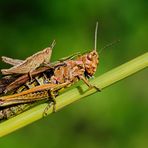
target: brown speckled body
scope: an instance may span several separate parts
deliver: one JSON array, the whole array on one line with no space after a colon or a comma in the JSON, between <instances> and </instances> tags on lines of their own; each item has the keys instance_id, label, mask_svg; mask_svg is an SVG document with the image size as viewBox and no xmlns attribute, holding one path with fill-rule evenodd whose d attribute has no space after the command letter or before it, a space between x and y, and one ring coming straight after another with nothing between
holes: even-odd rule
<instances>
[{"instance_id":1,"label":"brown speckled body","mask_svg":"<svg viewBox=\"0 0 148 148\"><path fill-rule=\"evenodd\" d=\"M92 51L92 52L84 54L84 55L78 57L74 60L68 60L63 63L65 64L64 66L60 66L56 68L55 68L53 76L52 75L50 79L51 83L55 83L58 84L66 82L73 83L77 81L83 77L89 78L89 77L93 76L96 71L98 63L98 53L96 51Z\"/></svg>"}]
</instances>

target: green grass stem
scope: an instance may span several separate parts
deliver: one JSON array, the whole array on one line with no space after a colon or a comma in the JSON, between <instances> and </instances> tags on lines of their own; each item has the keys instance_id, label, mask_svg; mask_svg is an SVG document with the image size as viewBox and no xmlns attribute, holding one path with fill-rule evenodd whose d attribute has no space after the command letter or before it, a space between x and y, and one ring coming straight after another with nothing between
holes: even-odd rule
<instances>
[{"instance_id":1,"label":"green grass stem","mask_svg":"<svg viewBox=\"0 0 148 148\"><path fill-rule=\"evenodd\" d=\"M100 88L101 89L103 89L137 72L147 67L148 67L148 52L128 62L117 67L94 79L90 81L91 83L92 84ZM34 107L23 113L1 123L0 126L0 137L1 137L21 128L33 122L42 118L43 118L43 113L46 107L47 107L47 103L43 103ZM56 109L57 111L62 108L78 100L83 98L96 92L96 89L91 89L90 91L86 85L82 84L81 86L74 88L62 94L56 98ZM54 108L50 107L47 113L48 115L52 113Z\"/></svg>"}]
</instances>

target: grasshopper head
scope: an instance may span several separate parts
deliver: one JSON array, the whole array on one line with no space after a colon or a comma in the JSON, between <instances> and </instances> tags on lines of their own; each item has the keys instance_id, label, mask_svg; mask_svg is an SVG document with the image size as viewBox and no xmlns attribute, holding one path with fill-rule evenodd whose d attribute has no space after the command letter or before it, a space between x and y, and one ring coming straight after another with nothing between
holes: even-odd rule
<instances>
[{"instance_id":1,"label":"grasshopper head","mask_svg":"<svg viewBox=\"0 0 148 148\"><path fill-rule=\"evenodd\" d=\"M90 53L86 54L85 63L84 61L85 72L86 76L90 77L94 75L97 69L97 66L99 62L98 57L99 59L98 52L97 54L96 50L91 51Z\"/></svg>"},{"instance_id":2,"label":"grasshopper head","mask_svg":"<svg viewBox=\"0 0 148 148\"><path fill-rule=\"evenodd\" d=\"M44 54L44 61L47 63L49 63L51 58L52 50L49 46L48 48L46 48L43 50Z\"/></svg>"}]
</instances>

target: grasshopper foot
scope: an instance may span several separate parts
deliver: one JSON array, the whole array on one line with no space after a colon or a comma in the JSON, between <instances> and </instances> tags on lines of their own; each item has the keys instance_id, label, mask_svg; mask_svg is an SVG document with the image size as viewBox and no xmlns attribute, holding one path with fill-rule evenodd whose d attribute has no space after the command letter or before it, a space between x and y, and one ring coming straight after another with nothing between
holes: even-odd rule
<instances>
[{"instance_id":1,"label":"grasshopper foot","mask_svg":"<svg viewBox=\"0 0 148 148\"><path fill-rule=\"evenodd\" d=\"M101 89L98 87L94 85L90 85L89 88L91 89L95 88L97 91L101 92Z\"/></svg>"},{"instance_id":2,"label":"grasshopper foot","mask_svg":"<svg viewBox=\"0 0 148 148\"><path fill-rule=\"evenodd\" d=\"M53 107L53 113L57 112L56 111L56 103L55 96L52 91L48 91L48 93L51 98L49 101L50 101L46 108L45 109L43 113L43 116L46 116L48 113L48 111L52 105Z\"/></svg>"},{"instance_id":3,"label":"grasshopper foot","mask_svg":"<svg viewBox=\"0 0 148 148\"><path fill-rule=\"evenodd\" d=\"M43 113L43 117L47 116L48 115L48 111L53 105L53 112L55 112L55 103L53 102L49 102L45 109Z\"/></svg>"}]
</instances>

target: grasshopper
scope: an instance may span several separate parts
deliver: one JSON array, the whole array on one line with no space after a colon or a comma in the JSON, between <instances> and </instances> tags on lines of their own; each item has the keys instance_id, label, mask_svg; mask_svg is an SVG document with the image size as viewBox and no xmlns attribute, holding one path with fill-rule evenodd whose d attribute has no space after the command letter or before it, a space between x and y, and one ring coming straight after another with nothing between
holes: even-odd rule
<instances>
[{"instance_id":1,"label":"grasshopper","mask_svg":"<svg viewBox=\"0 0 148 148\"><path fill-rule=\"evenodd\" d=\"M15 73L20 74L20 73L12 70L14 67L21 68L18 71L24 66L23 63L26 63L25 65L25 69L21 74L23 73L23 75L19 77L17 77L14 81L9 83L5 86L4 91L7 91L5 96L0 97L0 107L8 107L12 105L16 105L34 102L41 100L47 99L54 102L54 110L55 112L56 100L56 96L58 96L60 91L64 88L70 87L73 84L80 80L81 80L90 88L95 88L99 91L101 90L100 89L90 84L91 83L87 80L95 74L99 60L99 56L97 52L97 35L98 23L96 24L95 35L95 44L94 49L89 52L82 54L83 55L78 54L64 58L61 60L56 61L58 62L48 63L46 66L48 67L41 67L40 65L46 61L50 56L51 58L51 54L48 54L49 57L45 56L47 58L40 58L43 60L39 60L39 64L33 62L37 62L36 57L38 57L39 56L35 56L41 54L35 54L32 59L32 57L27 58L25 61L17 60L10 59L3 57L3 61L10 64L15 66L5 71L5 73L3 69L2 72L5 76L6 73L12 74L11 75ZM27 77L27 73L29 73L32 72L32 76L33 76L31 83L28 75ZM7 94L11 89L12 93L13 94L7 95ZM29 59L31 59L31 64L28 64L28 58ZM36 67L32 67L33 64ZM3 88L3 84L2 82L2 86ZM18 83L21 82L20 84Z\"/></svg>"},{"instance_id":2,"label":"grasshopper","mask_svg":"<svg viewBox=\"0 0 148 148\"><path fill-rule=\"evenodd\" d=\"M46 48L43 50L27 58L23 61L22 60L14 59L8 57L2 56L2 61L4 61L4 62L12 65L14 66L8 69L2 69L1 71L3 75L14 74L21 74L30 73L40 66L40 65L44 63L48 63L49 62L51 57L52 49L54 47L55 43L55 41L54 41L51 46L51 47Z\"/></svg>"}]
</instances>

